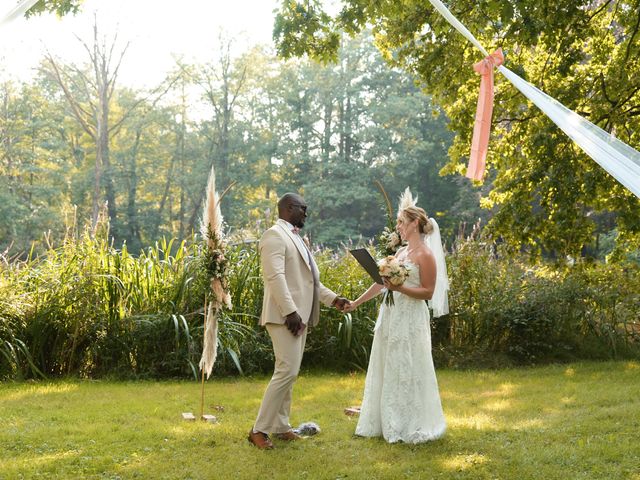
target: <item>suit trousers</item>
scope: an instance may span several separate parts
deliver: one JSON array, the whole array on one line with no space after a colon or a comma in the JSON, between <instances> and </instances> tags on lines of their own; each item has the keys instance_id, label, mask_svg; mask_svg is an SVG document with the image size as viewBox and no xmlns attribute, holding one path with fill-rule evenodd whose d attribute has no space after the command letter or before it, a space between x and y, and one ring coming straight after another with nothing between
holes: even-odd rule
<instances>
[{"instance_id":1,"label":"suit trousers","mask_svg":"<svg viewBox=\"0 0 640 480\"><path fill-rule=\"evenodd\" d=\"M292 429L289 420L293 388L298 375L304 351L308 327L304 329L301 335L295 336L287 329L286 325L267 323L266 328L271 338L275 356L274 372L265 392L253 430L265 433L283 433Z\"/></svg>"}]
</instances>

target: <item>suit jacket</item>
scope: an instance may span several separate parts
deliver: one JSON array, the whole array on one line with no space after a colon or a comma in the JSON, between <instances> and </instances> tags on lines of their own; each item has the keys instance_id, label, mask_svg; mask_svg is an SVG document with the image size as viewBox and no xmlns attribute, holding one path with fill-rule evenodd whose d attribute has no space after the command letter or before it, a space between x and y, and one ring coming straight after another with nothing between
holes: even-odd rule
<instances>
[{"instance_id":1,"label":"suit jacket","mask_svg":"<svg viewBox=\"0 0 640 480\"><path fill-rule=\"evenodd\" d=\"M319 321L319 301L329 306L338 295L320 283L317 266L311 254L294 240L294 234L282 219L264 233L259 243L262 272L264 283L264 295L260 326L269 323L284 324L286 316L296 310L304 323L314 327Z\"/></svg>"}]
</instances>

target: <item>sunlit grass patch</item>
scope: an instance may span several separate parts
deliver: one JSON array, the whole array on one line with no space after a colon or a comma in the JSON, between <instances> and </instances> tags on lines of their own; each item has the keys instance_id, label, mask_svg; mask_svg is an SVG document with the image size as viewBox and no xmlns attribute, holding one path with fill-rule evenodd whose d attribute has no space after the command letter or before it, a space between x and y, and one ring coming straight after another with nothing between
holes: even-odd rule
<instances>
[{"instance_id":1,"label":"sunlit grass patch","mask_svg":"<svg viewBox=\"0 0 640 480\"><path fill-rule=\"evenodd\" d=\"M625 369L629 371L635 371L640 370L640 363L632 361L625 363Z\"/></svg>"},{"instance_id":2,"label":"sunlit grass patch","mask_svg":"<svg viewBox=\"0 0 640 480\"><path fill-rule=\"evenodd\" d=\"M217 379L207 382L205 412L218 416L220 424L181 421L182 411L200 412L200 385L195 382L145 382L69 381L50 383L1 383L0 389L0 479L41 478L247 479L262 476L269 478L347 479L445 478L468 479L562 479L571 478L640 480L638 432L640 428L640 372L626 362L576 364L495 371L437 371L448 428L443 439L422 445L387 444L382 440L353 437L357 418L344 415L343 408L360 403L365 375L304 372L296 385L291 419L294 426L313 419L323 428L320 435L290 445L277 440L274 452L260 452L245 440L253 421L269 377Z\"/></svg>"},{"instance_id":3,"label":"sunlit grass patch","mask_svg":"<svg viewBox=\"0 0 640 480\"><path fill-rule=\"evenodd\" d=\"M487 462L487 458L481 454L459 454L451 457L443 462L443 465L447 468L451 470L458 471L462 471L470 469L477 465L483 464Z\"/></svg>"}]
</instances>

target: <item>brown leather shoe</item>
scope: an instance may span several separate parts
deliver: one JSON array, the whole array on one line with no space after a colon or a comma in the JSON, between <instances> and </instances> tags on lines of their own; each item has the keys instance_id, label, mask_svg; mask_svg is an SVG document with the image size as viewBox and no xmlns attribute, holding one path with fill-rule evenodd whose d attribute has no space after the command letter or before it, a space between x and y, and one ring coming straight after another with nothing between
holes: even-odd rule
<instances>
[{"instance_id":1,"label":"brown leather shoe","mask_svg":"<svg viewBox=\"0 0 640 480\"><path fill-rule=\"evenodd\" d=\"M251 430L248 436L248 441L260 449L273 449L274 447L268 435L262 432L254 432Z\"/></svg>"},{"instance_id":2,"label":"brown leather shoe","mask_svg":"<svg viewBox=\"0 0 640 480\"><path fill-rule=\"evenodd\" d=\"M302 437L294 432L293 430L289 430L288 432L276 434L276 437L281 440L286 441L293 441L300 440Z\"/></svg>"}]
</instances>

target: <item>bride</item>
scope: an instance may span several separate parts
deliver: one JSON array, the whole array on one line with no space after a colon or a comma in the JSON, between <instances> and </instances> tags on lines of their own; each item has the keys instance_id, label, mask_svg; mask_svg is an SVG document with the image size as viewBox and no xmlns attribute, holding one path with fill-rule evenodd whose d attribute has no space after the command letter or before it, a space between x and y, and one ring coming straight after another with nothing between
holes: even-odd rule
<instances>
[{"instance_id":1,"label":"bride","mask_svg":"<svg viewBox=\"0 0 640 480\"><path fill-rule=\"evenodd\" d=\"M425 300L429 300L436 317L448 313L448 281L438 225L433 219L429 219L423 209L417 207L408 187L400 198L400 206L397 218L397 229L401 237L408 244L396 252L396 257L408 268L409 274L402 286L394 286L384 277L384 285L374 284L345 310L353 311L360 305L382 292L384 287L389 291L393 291L394 302L390 306L383 302L377 319L369 364L366 377L364 395L359 420L355 432L357 436L372 437L383 436L387 442L421 443L441 437L446 429L431 352L430 319L428 306Z\"/></svg>"}]
</instances>

